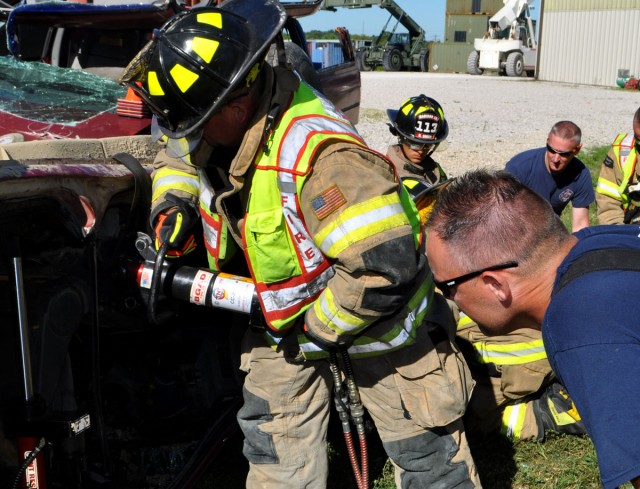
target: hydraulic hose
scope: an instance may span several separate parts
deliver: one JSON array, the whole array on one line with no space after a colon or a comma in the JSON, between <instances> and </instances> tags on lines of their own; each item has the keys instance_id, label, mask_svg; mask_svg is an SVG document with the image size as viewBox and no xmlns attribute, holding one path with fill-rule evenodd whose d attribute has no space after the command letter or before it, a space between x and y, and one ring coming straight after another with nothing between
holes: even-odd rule
<instances>
[{"instance_id":1,"label":"hydraulic hose","mask_svg":"<svg viewBox=\"0 0 640 489\"><path fill-rule=\"evenodd\" d=\"M43 436L35 447L25 459L19 468L13 483L10 489L18 489L21 479L24 474L29 466L35 459L40 452L46 445L46 441Z\"/></svg>"},{"instance_id":2,"label":"hydraulic hose","mask_svg":"<svg viewBox=\"0 0 640 489\"><path fill-rule=\"evenodd\" d=\"M157 306L159 291L162 286L162 272L165 259L168 248L168 242L163 243L158 252L154 266L149 295L149 299L147 311L148 320L152 324L158 325L163 323L166 320L167 316L159 316L157 312Z\"/></svg>"},{"instance_id":3,"label":"hydraulic hose","mask_svg":"<svg viewBox=\"0 0 640 489\"><path fill-rule=\"evenodd\" d=\"M334 382L334 402L341 421L347 452L352 468L358 489L368 489L369 485L368 470L368 451L364 421L364 410L353 374L352 365L347 350L340 350L344 371L344 382L341 376L336 352L330 352L330 368ZM360 454L360 460L358 464L351 428L352 419L355 425L359 440Z\"/></svg>"}]
</instances>

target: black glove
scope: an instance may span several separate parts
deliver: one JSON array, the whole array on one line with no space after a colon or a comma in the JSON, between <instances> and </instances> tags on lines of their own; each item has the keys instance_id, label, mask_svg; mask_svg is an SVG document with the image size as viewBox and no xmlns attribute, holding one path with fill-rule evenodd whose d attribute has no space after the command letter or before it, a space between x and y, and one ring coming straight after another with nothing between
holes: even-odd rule
<instances>
[{"instance_id":1,"label":"black glove","mask_svg":"<svg viewBox=\"0 0 640 489\"><path fill-rule=\"evenodd\" d=\"M192 230L197 222L197 213L194 207L189 203L168 193L167 201L176 205L168 207L159 213L156 218L156 223L154 227L155 233L155 246L158 251L166 242L168 245L168 256L176 257L186 255L195 249L196 245L195 238Z\"/></svg>"}]
</instances>

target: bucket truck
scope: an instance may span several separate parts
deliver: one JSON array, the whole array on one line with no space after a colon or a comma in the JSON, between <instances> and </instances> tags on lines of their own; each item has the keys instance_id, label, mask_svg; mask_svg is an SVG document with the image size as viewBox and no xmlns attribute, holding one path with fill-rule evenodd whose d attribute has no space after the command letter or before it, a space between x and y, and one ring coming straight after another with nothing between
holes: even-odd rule
<instances>
[{"instance_id":1,"label":"bucket truck","mask_svg":"<svg viewBox=\"0 0 640 489\"><path fill-rule=\"evenodd\" d=\"M496 71L500 74L520 77L525 71L528 76L533 76L536 67L537 49L533 22L531 18L529 7L535 0L504 0L504 7L489 19L489 30L483 38L474 39L474 49L469 55L467 62L467 70L469 74L480 75L486 70Z\"/></svg>"}]
</instances>

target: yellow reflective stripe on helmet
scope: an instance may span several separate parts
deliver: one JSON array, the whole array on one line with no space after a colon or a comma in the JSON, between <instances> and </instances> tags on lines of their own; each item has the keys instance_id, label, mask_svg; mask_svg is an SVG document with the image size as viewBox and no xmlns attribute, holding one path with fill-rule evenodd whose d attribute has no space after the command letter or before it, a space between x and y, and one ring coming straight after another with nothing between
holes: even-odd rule
<instances>
[{"instance_id":1,"label":"yellow reflective stripe on helmet","mask_svg":"<svg viewBox=\"0 0 640 489\"><path fill-rule=\"evenodd\" d=\"M511 439L520 439L522 434L527 407L526 402L516 402L515 404L506 406L503 412L501 427L501 433Z\"/></svg>"},{"instance_id":2,"label":"yellow reflective stripe on helmet","mask_svg":"<svg viewBox=\"0 0 640 489\"><path fill-rule=\"evenodd\" d=\"M396 193L376 197L367 201L354 205L348 208L316 235L315 242L326 256L334 258L340 253L355 243L380 233L405 225L409 225L409 221Z\"/></svg>"},{"instance_id":3,"label":"yellow reflective stripe on helmet","mask_svg":"<svg viewBox=\"0 0 640 489\"><path fill-rule=\"evenodd\" d=\"M147 75L147 81L149 93L152 96L164 96L165 94L159 82L157 72L153 71L149 71Z\"/></svg>"},{"instance_id":4,"label":"yellow reflective stripe on helmet","mask_svg":"<svg viewBox=\"0 0 640 489\"><path fill-rule=\"evenodd\" d=\"M222 28L222 17L220 12L206 12L204 13L198 13L196 18L197 22L207 24L220 29Z\"/></svg>"},{"instance_id":5,"label":"yellow reflective stripe on helmet","mask_svg":"<svg viewBox=\"0 0 640 489\"><path fill-rule=\"evenodd\" d=\"M177 64L170 70L170 74L179 89L184 93L193 85L200 75L195 73L181 65Z\"/></svg>"},{"instance_id":6,"label":"yellow reflective stripe on helmet","mask_svg":"<svg viewBox=\"0 0 640 489\"><path fill-rule=\"evenodd\" d=\"M313 306L314 311L320 322L340 335L345 334L355 334L363 328L371 324L372 320L367 320L349 313L337 306L334 299L333 293L329 287L323 291L321 296L316 300Z\"/></svg>"},{"instance_id":7,"label":"yellow reflective stripe on helmet","mask_svg":"<svg viewBox=\"0 0 640 489\"><path fill-rule=\"evenodd\" d=\"M167 192L176 190L184 192L197 197L199 194L200 187L198 178L193 175L168 168L163 168L156 171L154 175L152 189L153 187L152 198L153 202Z\"/></svg>"},{"instance_id":8,"label":"yellow reflective stripe on helmet","mask_svg":"<svg viewBox=\"0 0 640 489\"><path fill-rule=\"evenodd\" d=\"M478 361L481 363L492 363L498 365L517 365L542 360L547 358L542 339L529 342L520 342L508 344L487 344L485 341L472 343L474 348L478 354Z\"/></svg>"},{"instance_id":9,"label":"yellow reflective stripe on helmet","mask_svg":"<svg viewBox=\"0 0 640 489\"><path fill-rule=\"evenodd\" d=\"M596 192L610 197L618 201L622 201L622 197L618 189L617 185L604 178L600 177L597 182L596 188Z\"/></svg>"},{"instance_id":10,"label":"yellow reflective stripe on helmet","mask_svg":"<svg viewBox=\"0 0 640 489\"><path fill-rule=\"evenodd\" d=\"M195 53L202 58L205 62L210 63L216 52L219 46L219 41L200 37L194 37L192 41L192 48Z\"/></svg>"}]
</instances>

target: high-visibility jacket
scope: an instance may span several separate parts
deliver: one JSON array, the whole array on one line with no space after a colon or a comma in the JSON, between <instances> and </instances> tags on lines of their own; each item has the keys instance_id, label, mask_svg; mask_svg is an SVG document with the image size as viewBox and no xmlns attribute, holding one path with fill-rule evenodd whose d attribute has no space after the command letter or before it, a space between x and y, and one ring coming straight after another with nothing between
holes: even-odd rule
<instances>
[{"instance_id":1,"label":"high-visibility jacket","mask_svg":"<svg viewBox=\"0 0 640 489\"><path fill-rule=\"evenodd\" d=\"M628 207L630 202L627 190L629 185L638 181L636 168L638 156L634 146L635 140L633 133L621 133L616 137L608 154L602 166L596 187L596 194L598 209L598 218L601 224L623 224L624 212Z\"/></svg>"},{"instance_id":2,"label":"high-visibility jacket","mask_svg":"<svg viewBox=\"0 0 640 489\"><path fill-rule=\"evenodd\" d=\"M299 194L311 170L310 163L314 154L326 143L338 140L366 146L351 124L315 95L307 85L302 84L295 93L289 109L283 115L270 138L268 151L261 150L255 160L248 206L244 221L243 245L267 324L275 331L288 330L293 324L294 318L304 312L319 296L334 273L330 262L309 234L300 211ZM401 212L403 208L397 208L394 212Z\"/></svg>"},{"instance_id":3,"label":"high-visibility jacket","mask_svg":"<svg viewBox=\"0 0 640 489\"><path fill-rule=\"evenodd\" d=\"M382 297L372 310L352 310L344 307L345 298L356 290L341 290L344 281L328 286L335 272L334 263L346 250L375 237L382 243L408 228L413 231L413 242L417 257L407 257L414 267L425 260L417 250L421 236L419 222L409 197L401 185L387 180L385 191L374 195L375 187L362 187L370 197L367 201L345 202L338 212L322 218L318 229L318 212L315 217L316 233L308 232L308 218L300 210L310 202L301 202L301 191L311 176L311 163L321 154L323 160L346 164L353 158L370 160L379 178L384 157L368 149L353 128L335 108L302 82L290 95L288 105L264 141L261 127L251 128L229 170L231 180L238 192L242 186L246 212L241 231L241 243L251 270L270 331L270 340L275 345L305 311L307 325L319 327L330 335L358 335L349 351L356 357L380 354L413 343L417 327L423 322L430 307L434 288L431 275L425 263L418 266L419 274L413 277L401 303L396 296ZM206 239L211 265L220 262L221 242L225 232L223 223L218 228L215 213L206 205L217 207L218 194L213 199L204 196L211 190L202 169L183 168L181 196L200 201L201 215L209 215L211 239ZM180 169L177 163L157 165L154 174L154 202L161 199ZM327 353L300 334L301 349L307 358L323 357ZM341 197L329 188L318 197L329 199ZM355 154L344 153L345 147L360 148ZM393 174L393 168L386 161L384 173ZM255 148L254 156L247 157L251 148ZM394 192L388 192L389 185L394 185ZM231 235L238 241L233 227ZM318 205L319 213L324 205Z\"/></svg>"}]
</instances>

